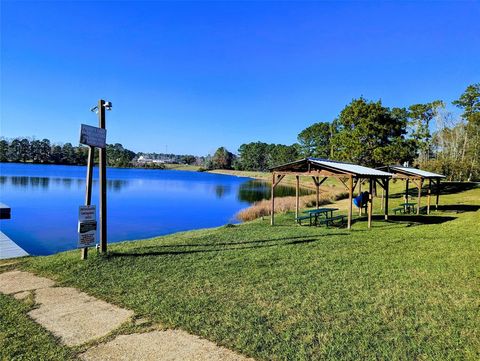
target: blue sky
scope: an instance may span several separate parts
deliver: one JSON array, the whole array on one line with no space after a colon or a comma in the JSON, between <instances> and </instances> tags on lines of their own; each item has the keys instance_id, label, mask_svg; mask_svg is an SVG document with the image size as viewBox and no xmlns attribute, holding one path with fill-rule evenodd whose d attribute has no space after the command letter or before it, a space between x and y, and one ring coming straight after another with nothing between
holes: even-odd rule
<instances>
[{"instance_id":1,"label":"blue sky","mask_svg":"<svg viewBox=\"0 0 480 361\"><path fill-rule=\"evenodd\" d=\"M253 141L292 144L301 130L317 121L331 121L351 99L362 95L368 99L381 99L386 106L402 106L439 99L450 102L458 97L468 85L480 81L480 2L183 2L22 2L1 1L1 135L8 138L22 136L45 137L57 142L77 143L80 123L96 125L96 114L88 112L100 97L113 102L113 110L107 113L108 143L118 142L135 151L166 151L177 153L208 154L221 145L235 152L241 143Z\"/></svg>"}]
</instances>

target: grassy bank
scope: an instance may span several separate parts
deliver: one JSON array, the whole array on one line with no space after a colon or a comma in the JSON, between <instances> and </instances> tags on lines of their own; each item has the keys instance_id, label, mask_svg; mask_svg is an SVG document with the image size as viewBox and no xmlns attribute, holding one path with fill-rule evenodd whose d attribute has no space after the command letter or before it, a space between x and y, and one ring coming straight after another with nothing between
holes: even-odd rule
<instances>
[{"instance_id":1,"label":"grassy bank","mask_svg":"<svg viewBox=\"0 0 480 361\"><path fill-rule=\"evenodd\" d=\"M202 168L199 166L183 164L164 164L166 170L173 170L192 171L198 171Z\"/></svg>"},{"instance_id":2,"label":"grassy bank","mask_svg":"<svg viewBox=\"0 0 480 361\"><path fill-rule=\"evenodd\" d=\"M442 208L430 216L406 216L392 217L392 222L374 221L372 230L367 230L365 220L356 220L352 230L303 227L293 225L291 213L278 216L276 227L268 227L268 220L258 220L237 226L180 233L148 240L110 245L109 257L92 256L85 262L80 261L78 250L50 256L26 259L20 267L52 278L64 285L74 286L105 300L133 310L139 315L167 327L181 328L253 357L264 360L305 359L425 359L438 360L459 359L476 360L480 358L480 257L479 246L480 188L442 197Z\"/></svg>"}]
</instances>

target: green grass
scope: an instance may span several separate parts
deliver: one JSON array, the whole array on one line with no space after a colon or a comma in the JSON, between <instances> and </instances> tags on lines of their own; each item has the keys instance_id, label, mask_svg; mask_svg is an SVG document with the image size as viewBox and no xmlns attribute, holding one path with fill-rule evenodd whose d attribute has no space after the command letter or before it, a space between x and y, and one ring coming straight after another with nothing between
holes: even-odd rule
<instances>
[{"instance_id":1,"label":"green grass","mask_svg":"<svg viewBox=\"0 0 480 361\"><path fill-rule=\"evenodd\" d=\"M165 169L172 170L192 171L198 171L202 168L199 166L183 164L163 164L165 165Z\"/></svg>"},{"instance_id":2,"label":"green grass","mask_svg":"<svg viewBox=\"0 0 480 361\"><path fill-rule=\"evenodd\" d=\"M480 210L480 188L441 197L442 210L429 216L412 216L392 217L392 222L374 221L371 231L362 220L355 222L352 230L303 227L293 225L292 214L277 216L277 226L269 227L267 218L236 226L181 233L143 241L111 244L109 257L92 255L87 261L80 261L79 250L46 257L36 257L25 260L21 267L52 278L64 285L74 286L105 300L133 310L139 315L166 327L181 328L247 355L266 360L340 359L345 360L371 359L436 360L478 360L480 356Z\"/></svg>"},{"instance_id":3,"label":"green grass","mask_svg":"<svg viewBox=\"0 0 480 361\"><path fill-rule=\"evenodd\" d=\"M71 360L75 359L71 350L59 343L57 339L27 316L27 312L32 308L32 300L25 302L16 300L12 297L0 293L0 360Z\"/></svg>"}]
</instances>

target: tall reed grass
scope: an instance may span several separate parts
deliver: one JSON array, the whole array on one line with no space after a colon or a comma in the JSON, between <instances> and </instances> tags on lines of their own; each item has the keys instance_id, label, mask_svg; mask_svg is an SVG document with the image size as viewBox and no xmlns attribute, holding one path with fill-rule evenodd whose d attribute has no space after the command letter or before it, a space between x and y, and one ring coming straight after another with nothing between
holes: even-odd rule
<instances>
[{"instance_id":1,"label":"tall reed grass","mask_svg":"<svg viewBox=\"0 0 480 361\"><path fill-rule=\"evenodd\" d=\"M257 202L256 202L251 206L238 212L236 216L240 221L248 221L270 215L271 209L271 200L262 200ZM296 197L292 196L282 197L275 198L275 213L284 213L295 210ZM326 191L321 191L319 199L319 205L329 204L337 200L348 197L348 193L330 190ZM300 197L299 202L299 208L307 208L316 206L316 195L308 195Z\"/></svg>"}]
</instances>

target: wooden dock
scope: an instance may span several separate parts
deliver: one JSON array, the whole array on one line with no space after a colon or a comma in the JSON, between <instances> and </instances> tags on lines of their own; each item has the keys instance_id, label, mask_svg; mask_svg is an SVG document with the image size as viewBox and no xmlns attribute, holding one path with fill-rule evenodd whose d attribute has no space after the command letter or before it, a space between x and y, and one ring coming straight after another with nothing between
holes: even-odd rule
<instances>
[{"instance_id":1,"label":"wooden dock","mask_svg":"<svg viewBox=\"0 0 480 361\"><path fill-rule=\"evenodd\" d=\"M2 232L0 230L0 259L6 259L19 257L28 256L28 253L20 247L18 245Z\"/></svg>"},{"instance_id":2,"label":"wooden dock","mask_svg":"<svg viewBox=\"0 0 480 361\"><path fill-rule=\"evenodd\" d=\"M7 259L28 256L29 254L19 246L6 235L0 231L0 259ZM7 205L0 202L0 219L7 220L11 218L11 208Z\"/></svg>"},{"instance_id":3,"label":"wooden dock","mask_svg":"<svg viewBox=\"0 0 480 361\"><path fill-rule=\"evenodd\" d=\"M8 206L0 202L0 219L10 219L11 217L11 208Z\"/></svg>"}]
</instances>

